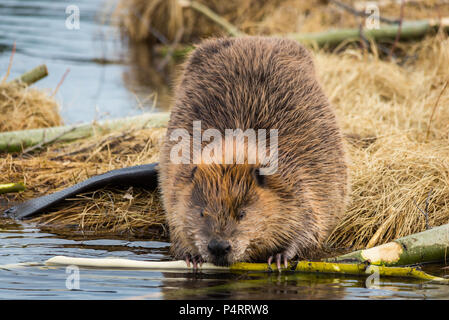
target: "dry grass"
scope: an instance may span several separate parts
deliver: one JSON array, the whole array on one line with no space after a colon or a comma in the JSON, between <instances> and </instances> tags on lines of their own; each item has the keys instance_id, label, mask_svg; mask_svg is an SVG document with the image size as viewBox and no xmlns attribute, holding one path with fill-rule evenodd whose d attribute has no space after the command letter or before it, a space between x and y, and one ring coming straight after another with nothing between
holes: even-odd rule
<instances>
[{"instance_id":1,"label":"dry grass","mask_svg":"<svg viewBox=\"0 0 449 320\"><path fill-rule=\"evenodd\" d=\"M62 124L62 119L59 114L59 107L56 101L50 94L45 91L28 87L23 84L1 81L0 84L0 132L22 130L37 128L57 126Z\"/></svg>"},{"instance_id":2,"label":"dry grass","mask_svg":"<svg viewBox=\"0 0 449 320\"><path fill-rule=\"evenodd\" d=\"M363 56L360 52L349 51L339 56L321 52L316 55L318 70L326 91L337 110L344 132L366 140L362 143L349 144L348 148L352 161L352 201L342 221L329 238L330 245L357 248L378 244L425 229L425 220L415 203L423 210L430 191L428 214L430 227L449 223L449 90L442 91L449 78L449 70L446 66L449 61L449 40L445 37L425 41L408 49L409 54L415 54L418 58L401 67L391 62L382 61L375 56ZM429 120L434 109L433 122Z\"/></svg>"},{"instance_id":3,"label":"dry grass","mask_svg":"<svg viewBox=\"0 0 449 320\"><path fill-rule=\"evenodd\" d=\"M429 194L428 218L431 227L449 222L449 89L442 91L449 78L449 39L441 35L404 48L411 57L402 67L393 62L383 61L375 54L365 54L359 51L349 49L339 55L321 51L314 53L319 77L336 110L343 130L348 136L348 149L351 160L352 188L351 204L341 222L329 238L329 245L336 247L357 248L383 243L398 237L425 230L425 220L417 205L423 210ZM157 161L160 141L165 129L147 129L92 138L67 145L54 145L44 152L31 158L15 157L11 155L0 155L0 183L24 181L29 189L22 194L9 196L9 201L19 201L58 190L81 181L90 176L118 168ZM58 228L73 228L97 233L147 235L155 227L163 231L164 218L156 192L149 192L141 189L127 190L116 190L107 189L76 197L69 206L34 220L41 224Z\"/></svg>"},{"instance_id":4,"label":"dry grass","mask_svg":"<svg viewBox=\"0 0 449 320\"><path fill-rule=\"evenodd\" d=\"M316 32L336 28L350 27L357 28L363 20L324 0L299 1L295 0L231 0L227 1L217 0L196 0L204 4L245 33L253 35L258 34L268 35L295 32ZM113 13L114 19L120 28L123 36L133 41L143 41L151 43L158 41L159 33L171 43L181 34L181 41L186 43L195 42L202 38L222 35L226 33L211 20L195 10L179 5L183 1L175 0L120 0ZM410 20L445 17L449 16L449 3L445 1L425 0L418 1L407 1L403 19ZM385 17L399 19L400 7L395 1L383 1L369 1L385 3L380 6L380 14ZM353 0L343 0L344 3L354 6L362 4L360 8L363 12L367 1Z\"/></svg>"},{"instance_id":5,"label":"dry grass","mask_svg":"<svg viewBox=\"0 0 449 320\"><path fill-rule=\"evenodd\" d=\"M9 202L22 201L26 199L56 191L84 180L91 176L115 169L157 161L159 146L159 141L165 129L139 130L131 130L125 133L114 133L104 136L91 138L67 145L55 145L39 155L34 157L15 157L11 155L6 155L0 158L0 171L6 173L0 177L0 183L8 181L24 181L28 188L25 192L9 196ZM164 220L157 193L141 189L127 189L121 190L103 189L92 193L78 196L69 205L65 204L53 213L47 214L33 220L43 226L50 226L54 228L74 228L78 230L93 231L97 234L120 234L124 232L137 235L143 233L148 235L148 231L154 227L162 227Z\"/></svg>"}]
</instances>

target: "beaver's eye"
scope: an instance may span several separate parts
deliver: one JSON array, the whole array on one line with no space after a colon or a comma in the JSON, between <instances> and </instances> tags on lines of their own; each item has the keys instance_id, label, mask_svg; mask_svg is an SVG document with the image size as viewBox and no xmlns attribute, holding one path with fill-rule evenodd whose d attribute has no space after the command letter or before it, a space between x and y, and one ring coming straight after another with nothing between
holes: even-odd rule
<instances>
[{"instance_id":1,"label":"beaver's eye","mask_svg":"<svg viewBox=\"0 0 449 320\"><path fill-rule=\"evenodd\" d=\"M246 211L243 210L239 212L238 218L239 220L243 219L246 215Z\"/></svg>"},{"instance_id":2,"label":"beaver's eye","mask_svg":"<svg viewBox=\"0 0 449 320\"><path fill-rule=\"evenodd\" d=\"M204 217L204 209L201 209L200 212L200 216L203 217Z\"/></svg>"}]
</instances>

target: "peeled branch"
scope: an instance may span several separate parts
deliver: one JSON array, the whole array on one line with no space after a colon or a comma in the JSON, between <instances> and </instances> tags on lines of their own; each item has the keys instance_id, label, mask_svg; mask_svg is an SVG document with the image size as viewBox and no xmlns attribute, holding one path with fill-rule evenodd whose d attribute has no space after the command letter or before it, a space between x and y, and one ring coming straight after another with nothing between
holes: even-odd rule
<instances>
[{"instance_id":1,"label":"peeled branch","mask_svg":"<svg viewBox=\"0 0 449 320\"><path fill-rule=\"evenodd\" d=\"M379 277L401 277L418 279L447 284L449 284L449 279L433 276L415 268L405 267L400 268L396 267L371 266L364 264L354 264L338 263L318 262L300 261L295 265L288 265L288 271L308 273L336 274L365 276L377 273ZM80 258L61 256L56 256L47 260L45 264L51 266L58 266L75 265L80 267L113 268L160 270L192 270L192 267L188 267L185 261L140 261L118 258ZM258 271L263 272L276 271L276 264L270 266L265 263L237 263L227 267L220 267L209 263L205 263L200 266L200 270L226 270L238 272L245 271Z\"/></svg>"},{"instance_id":2,"label":"peeled branch","mask_svg":"<svg viewBox=\"0 0 449 320\"><path fill-rule=\"evenodd\" d=\"M261 272L283 271L323 274L331 274L364 276L375 274L379 277L397 277L418 279L445 284L449 284L449 279L433 276L413 267L397 267L401 265L409 265L419 263L435 261L444 261L449 244L449 223L423 232L404 237L380 246L358 251L334 258L328 259L324 262L300 261L288 264L287 269L277 270L276 264L256 263L236 263L228 267L220 267L209 263L205 263L199 266L199 270L228 270L232 272L252 271ZM113 268L160 270L193 270L192 266L187 266L186 261L140 261L118 258L81 258L61 256L55 256L44 263L50 266L57 266L76 265L80 267Z\"/></svg>"}]
</instances>

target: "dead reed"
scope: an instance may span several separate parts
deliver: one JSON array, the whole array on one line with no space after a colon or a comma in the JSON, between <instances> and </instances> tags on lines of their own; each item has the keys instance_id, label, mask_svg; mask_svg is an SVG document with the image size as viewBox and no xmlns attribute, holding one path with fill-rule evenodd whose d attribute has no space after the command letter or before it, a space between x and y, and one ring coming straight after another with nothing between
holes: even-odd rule
<instances>
[{"instance_id":1,"label":"dead reed","mask_svg":"<svg viewBox=\"0 0 449 320\"><path fill-rule=\"evenodd\" d=\"M59 113L59 106L55 99L46 91L28 87L24 83L0 81L0 132L22 130L62 125L62 119Z\"/></svg>"},{"instance_id":2,"label":"dead reed","mask_svg":"<svg viewBox=\"0 0 449 320\"><path fill-rule=\"evenodd\" d=\"M196 0L203 4L236 27L241 31L251 35L266 35L324 31L335 28L357 28L360 24L364 25L363 18L347 11L336 5L334 1L318 0L299 1L295 0ZM190 7L187 0L121 0L113 11L114 20L119 27L123 36L133 42L145 42L149 43L160 42L167 45L176 42L188 43L196 42L205 37L225 35L227 33L220 26L202 13ZM430 19L449 16L449 4L445 1L421 0L419 1L407 1L404 10L404 20ZM397 1L390 0L376 1L344 0L339 1L356 9L360 12L364 13L369 3L377 3L380 15L393 20L399 19L400 5Z\"/></svg>"}]
</instances>

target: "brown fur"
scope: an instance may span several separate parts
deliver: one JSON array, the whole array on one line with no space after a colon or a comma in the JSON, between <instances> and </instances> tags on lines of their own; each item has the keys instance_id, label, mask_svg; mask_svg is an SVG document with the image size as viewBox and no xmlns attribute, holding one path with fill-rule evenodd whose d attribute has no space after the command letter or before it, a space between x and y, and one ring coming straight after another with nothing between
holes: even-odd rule
<instances>
[{"instance_id":1,"label":"brown fur","mask_svg":"<svg viewBox=\"0 0 449 320\"><path fill-rule=\"evenodd\" d=\"M296 256L303 258L310 256L312 250L319 248L344 211L348 190L348 177L342 138L334 113L315 77L313 62L308 52L295 41L275 38L255 37L217 39L204 41L189 57L177 87L174 105L160 159L160 184L171 237L173 254L178 258L191 256L214 262L207 251L207 244L213 238L228 240L232 248L225 263L240 261L262 261L275 254L282 252L290 259ZM169 157L171 148L176 142L168 140L173 129L184 128L192 135L192 122L202 120L202 130L214 128L224 133L224 129L279 129L278 169L275 174L263 177L263 183L254 174L256 166L248 164L231 164L227 165L211 164L172 164ZM247 213L243 218L238 217L242 210Z\"/></svg>"}]
</instances>

